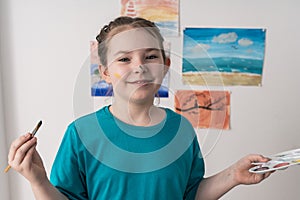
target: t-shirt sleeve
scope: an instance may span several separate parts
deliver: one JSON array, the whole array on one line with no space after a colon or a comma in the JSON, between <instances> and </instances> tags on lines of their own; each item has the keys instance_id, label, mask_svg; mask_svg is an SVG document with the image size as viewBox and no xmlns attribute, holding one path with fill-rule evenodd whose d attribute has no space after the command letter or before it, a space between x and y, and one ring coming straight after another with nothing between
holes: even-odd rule
<instances>
[{"instance_id":1,"label":"t-shirt sleeve","mask_svg":"<svg viewBox=\"0 0 300 200\"><path fill-rule=\"evenodd\" d=\"M184 199L189 200L194 200L197 192L198 187L200 183L203 178L205 171L205 167L204 162L197 138L196 136L195 138L192 145L193 145L193 159L190 176L189 179L185 194Z\"/></svg>"},{"instance_id":2,"label":"t-shirt sleeve","mask_svg":"<svg viewBox=\"0 0 300 200\"><path fill-rule=\"evenodd\" d=\"M79 143L80 143L76 129L73 123L68 126L53 164L51 172L50 179L51 183L62 193L70 199L88 199L87 191L86 189L85 174L80 165L79 156Z\"/></svg>"}]
</instances>

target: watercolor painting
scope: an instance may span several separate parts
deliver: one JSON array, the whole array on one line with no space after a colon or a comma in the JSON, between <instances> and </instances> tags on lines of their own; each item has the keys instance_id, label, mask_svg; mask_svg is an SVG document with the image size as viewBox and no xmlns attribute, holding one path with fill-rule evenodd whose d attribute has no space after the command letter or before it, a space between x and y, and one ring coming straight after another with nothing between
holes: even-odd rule
<instances>
[{"instance_id":1,"label":"watercolor painting","mask_svg":"<svg viewBox=\"0 0 300 200\"><path fill-rule=\"evenodd\" d=\"M200 90L196 91L192 90L178 90L175 94L175 101L174 106L177 113L181 114L187 118L195 128L219 129L228 130L230 127L230 91L216 91Z\"/></svg>"},{"instance_id":2,"label":"watercolor painting","mask_svg":"<svg viewBox=\"0 0 300 200\"><path fill-rule=\"evenodd\" d=\"M224 85L231 86L235 85L254 86L260 86L262 81L262 76L265 51L265 40L266 30L264 29L236 28L187 28L184 30L183 49L182 74L183 84L199 85Z\"/></svg>"},{"instance_id":3,"label":"watercolor painting","mask_svg":"<svg viewBox=\"0 0 300 200\"><path fill-rule=\"evenodd\" d=\"M98 55L98 42L96 41L90 41L90 66L91 86L91 96L112 96L113 94L113 89L111 85L101 78L101 74L99 72L98 67L100 64L100 59ZM156 97L165 98L169 97L169 72L168 72L163 80L163 81L156 95ZM170 48L170 43L166 43L165 48ZM169 55L169 49L166 49L166 55Z\"/></svg>"},{"instance_id":4,"label":"watercolor painting","mask_svg":"<svg viewBox=\"0 0 300 200\"><path fill-rule=\"evenodd\" d=\"M167 36L179 36L179 0L121 0L121 15L124 16L137 17L141 17L152 21L160 28L162 35Z\"/></svg>"}]
</instances>

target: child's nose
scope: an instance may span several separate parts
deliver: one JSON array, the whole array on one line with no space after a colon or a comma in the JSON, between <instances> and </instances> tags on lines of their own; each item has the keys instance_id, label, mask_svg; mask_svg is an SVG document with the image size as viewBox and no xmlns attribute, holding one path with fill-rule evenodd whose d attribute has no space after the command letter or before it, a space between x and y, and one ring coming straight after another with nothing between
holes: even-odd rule
<instances>
[{"instance_id":1,"label":"child's nose","mask_svg":"<svg viewBox=\"0 0 300 200\"><path fill-rule=\"evenodd\" d=\"M147 72L147 67L145 65L141 64L137 65L134 69L134 73L143 73Z\"/></svg>"}]
</instances>

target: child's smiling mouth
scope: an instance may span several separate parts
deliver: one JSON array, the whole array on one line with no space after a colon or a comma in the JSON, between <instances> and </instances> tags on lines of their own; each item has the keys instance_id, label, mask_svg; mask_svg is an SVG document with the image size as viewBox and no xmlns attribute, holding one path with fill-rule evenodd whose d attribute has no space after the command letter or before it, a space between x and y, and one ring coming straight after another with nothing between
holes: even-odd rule
<instances>
[{"instance_id":1,"label":"child's smiling mouth","mask_svg":"<svg viewBox=\"0 0 300 200\"><path fill-rule=\"evenodd\" d=\"M152 81L154 80L136 80L134 81L127 81L127 83L132 84L142 85L146 85L154 82Z\"/></svg>"}]
</instances>

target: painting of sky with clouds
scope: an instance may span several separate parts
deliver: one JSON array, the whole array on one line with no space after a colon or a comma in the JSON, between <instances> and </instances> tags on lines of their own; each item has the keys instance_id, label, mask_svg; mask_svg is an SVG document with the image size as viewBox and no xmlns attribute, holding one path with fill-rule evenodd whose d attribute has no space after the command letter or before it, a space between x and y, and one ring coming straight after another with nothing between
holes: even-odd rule
<instances>
[{"instance_id":1,"label":"painting of sky with clouds","mask_svg":"<svg viewBox=\"0 0 300 200\"><path fill-rule=\"evenodd\" d=\"M205 84L220 85L218 84L229 85L260 85L263 69L263 65L265 50L265 29L229 28L187 28L184 30L183 49L183 64L182 69L184 82L192 84L197 84L202 85L203 80L197 80L197 76L200 79L204 79ZM220 77L218 83L214 83L216 76Z\"/></svg>"}]
</instances>

